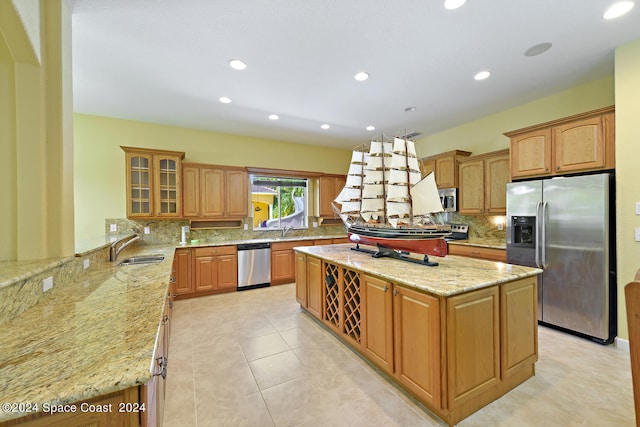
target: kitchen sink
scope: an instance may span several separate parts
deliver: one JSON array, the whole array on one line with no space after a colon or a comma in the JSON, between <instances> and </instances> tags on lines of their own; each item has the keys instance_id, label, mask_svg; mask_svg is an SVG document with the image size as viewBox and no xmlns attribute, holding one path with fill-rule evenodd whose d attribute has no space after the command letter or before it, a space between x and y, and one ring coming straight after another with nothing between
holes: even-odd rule
<instances>
[{"instance_id":1,"label":"kitchen sink","mask_svg":"<svg viewBox=\"0 0 640 427\"><path fill-rule=\"evenodd\" d=\"M158 263L164 260L165 256L160 254L154 255L144 255L133 257L128 258L123 260L117 264L118 266L129 265L147 264L152 263Z\"/></svg>"}]
</instances>

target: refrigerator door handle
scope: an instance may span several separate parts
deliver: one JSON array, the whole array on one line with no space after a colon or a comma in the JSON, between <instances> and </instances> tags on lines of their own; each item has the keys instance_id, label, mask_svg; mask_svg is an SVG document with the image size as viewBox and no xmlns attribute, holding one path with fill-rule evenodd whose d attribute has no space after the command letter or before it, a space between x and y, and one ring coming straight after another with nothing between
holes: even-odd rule
<instances>
[{"instance_id":1,"label":"refrigerator door handle","mask_svg":"<svg viewBox=\"0 0 640 427\"><path fill-rule=\"evenodd\" d=\"M537 201L536 208L536 214L535 247L535 261L536 267L541 268L540 259L540 219L541 219L540 215L540 211L542 203Z\"/></svg>"},{"instance_id":2,"label":"refrigerator door handle","mask_svg":"<svg viewBox=\"0 0 640 427\"><path fill-rule=\"evenodd\" d=\"M542 202L542 210L541 233L541 248L542 268L547 268L546 251L546 214L548 202Z\"/></svg>"}]
</instances>

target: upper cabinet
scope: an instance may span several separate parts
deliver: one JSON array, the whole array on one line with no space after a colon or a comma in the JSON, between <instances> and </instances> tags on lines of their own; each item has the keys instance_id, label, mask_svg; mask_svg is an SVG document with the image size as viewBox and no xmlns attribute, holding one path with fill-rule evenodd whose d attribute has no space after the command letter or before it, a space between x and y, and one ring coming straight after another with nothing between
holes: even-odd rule
<instances>
[{"instance_id":1,"label":"upper cabinet","mask_svg":"<svg viewBox=\"0 0 640 427\"><path fill-rule=\"evenodd\" d=\"M436 184L439 189L448 188L458 188L459 184L458 169L458 163L472 154L470 152L459 150L455 150L420 159L423 177L434 171Z\"/></svg>"},{"instance_id":2,"label":"upper cabinet","mask_svg":"<svg viewBox=\"0 0 640 427\"><path fill-rule=\"evenodd\" d=\"M503 134L511 139L511 178L520 178L571 173L607 169L613 169L615 165L614 153L615 147L615 116L614 107L613 106L510 132Z\"/></svg>"},{"instance_id":3,"label":"upper cabinet","mask_svg":"<svg viewBox=\"0 0 640 427\"><path fill-rule=\"evenodd\" d=\"M345 175L324 175L319 178L319 188L318 192L319 196L318 201L318 216L325 218L332 218L337 216L332 209L332 202L337 196L345 185L346 179Z\"/></svg>"},{"instance_id":4,"label":"upper cabinet","mask_svg":"<svg viewBox=\"0 0 640 427\"><path fill-rule=\"evenodd\" d=\"M181 152L125 147L121 147L126 153L126 178L127 218L152 218L157 217L176 218L182 216L181 175L181 162L185 154Z\"/></svg>"},{"instance_id":5,"label":"upper cabinet","mask_svg":"<svg viewBox=\"0 0 640 427\"><path fill-rule=\"evenodd\" d=\"M243 218L248 216L248 175L246 169L199 164L183 163L183 216L190 218L220 218L224 217L237 218Z\"/></svg>"},{"instance_id":6,"label":"upper cabinet","mask_svg":"<svg viewBox=\"0 0 640 427\"><path fill-rule=\"evenodd\" d=\"M459 196L459 213L464 214L506 214L506 185L510 180L509 173L510 159L508 149L470 157L459 163L459 177L460 181Z\"/></svg>"}]
</instances>

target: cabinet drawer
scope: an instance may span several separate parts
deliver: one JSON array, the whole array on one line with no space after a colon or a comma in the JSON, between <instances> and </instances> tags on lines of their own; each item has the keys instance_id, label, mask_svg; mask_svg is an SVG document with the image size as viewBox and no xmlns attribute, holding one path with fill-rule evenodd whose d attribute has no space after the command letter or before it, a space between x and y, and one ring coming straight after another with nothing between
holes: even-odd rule
<instances>
[{"instance_id":1,"label":"cabinet drawer","mask_svg":"<svg viewBox=\"0 0 640 427\"><path fill-rule=\"evenodd\" d=\"M196 248L195 251L195 256L198 257L208 256L227 255L233 255L237 254L237 246L214 246L210 247Z\"/></svg>"},{"instance_id":2,"label":"cabinet drawer","mask_svg":"<svg viewBox=\"0 0 640 427\"><path fill-rule=\"evenodd\" d=\"M295 247L302 246L309 246L313 245L313 240L296 240L298 241L275 242L271 244L271 248L272 252L280 250L289 250Z\"/></svg>"}]
</instances>

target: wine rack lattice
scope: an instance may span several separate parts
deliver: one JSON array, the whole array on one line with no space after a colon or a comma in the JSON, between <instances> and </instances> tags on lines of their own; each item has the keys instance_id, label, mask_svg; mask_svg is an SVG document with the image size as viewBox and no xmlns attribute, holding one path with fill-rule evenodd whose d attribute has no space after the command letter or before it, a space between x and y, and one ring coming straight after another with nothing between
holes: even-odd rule
<instances>
[{"instance_id":1,"label":"wine rack lattice","mask_svg":"<svg viewBox=\"0 0 640 427\"><path fill-rule=\"evenodd\" d=\"M343 293L344 315L343 332L359 343L360 341L360 285L359 276L357 272L345 269L343 269L343 278L344 284Z\"/></svg>"},{"instance_id":2,"label":"wine rack lattice","mask_svg":"<svg viewBox=\"0 0 640 427\"><path fill-rule=\"evenodd\" d=\"M325 288L326 302L325 319L337 328L340 326L340 314L339 281L339 271L338 267L332 264L326 263L325 266L325 279L324 284Z\"/></svg>"}]
</instances>

